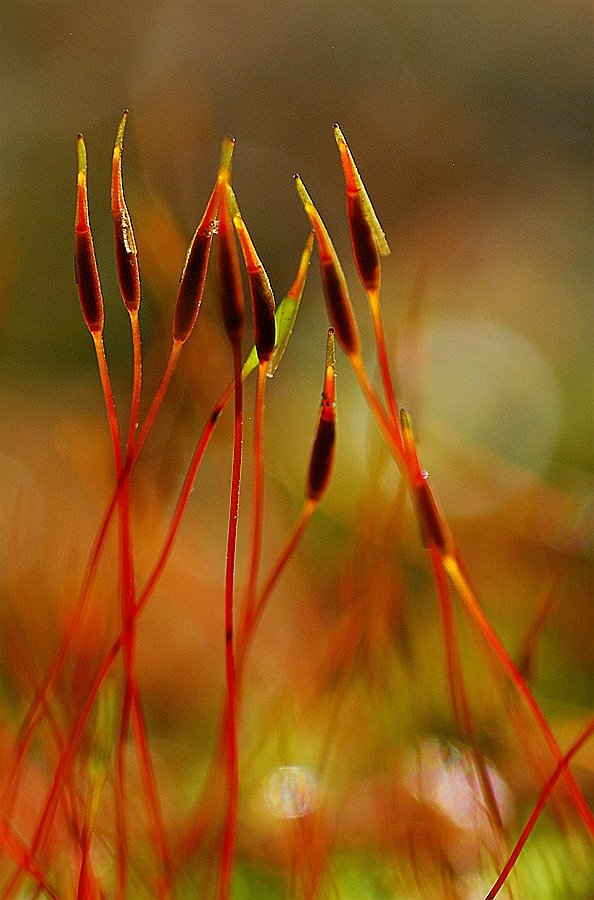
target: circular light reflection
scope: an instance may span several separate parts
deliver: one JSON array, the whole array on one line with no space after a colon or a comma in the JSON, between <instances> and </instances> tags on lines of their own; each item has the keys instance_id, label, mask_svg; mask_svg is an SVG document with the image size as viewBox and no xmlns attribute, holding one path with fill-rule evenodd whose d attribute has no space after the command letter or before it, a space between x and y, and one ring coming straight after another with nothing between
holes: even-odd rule
<instances>
[{"instance_id":1,"label":"circular light reflection","mask_svg":"<svg viewBox=\"0 0 594 900\"><path fill-rule=\"evenodd\" d=\"M272 771L265 782L265 800L268 808L277 818L290 819L302 817L311 812L319 800L319 779L313 770L303 766L282 766Z\"/></svg>"},{"instance_id":2,"label":"circular light reflection","mask_svg":"<svg viewBox=\"0 0 594 900\"><path fill-rule=\"evenodd\" d=\"M404 782L410 793L422 802L435 804L458 827L471 830L490 828L488 809L479 775L471 752L466 749L462 751L452 745L432 739L422 743L418 749L409 751L404 760ZM509 787L495 768L486 762L487 775L503 822L509 821L512 810L512 796Z\"/></svg>"}]
</instances>

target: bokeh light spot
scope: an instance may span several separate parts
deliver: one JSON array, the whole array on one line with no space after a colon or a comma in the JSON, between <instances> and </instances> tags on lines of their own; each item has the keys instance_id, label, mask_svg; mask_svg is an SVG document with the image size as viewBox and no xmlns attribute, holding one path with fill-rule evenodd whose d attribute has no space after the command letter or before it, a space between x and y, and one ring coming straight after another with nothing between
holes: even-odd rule
<instances>
[{"instance_id":1,"label":"bokeh light spot","mask_svg":"<svg viewBox=\"0 0 594 900\"><path fill-rule=\"evenodd\" d=\"M280 818L292 819L304 816L311 812L319 800L319 780L313 770L302 766L282 766L272 771L265 784L265 798L268 809L276 816Z\"/></svg>"},{"instance_id":2,"label":"bokeh light spot","mask_svg":"<svg viewBox=\"0 0 594 900\"><path fill-rule=\"evenodd\" d=\"M450 744L445 744L433 739L423 742L419 747L408 752L404 760L404 783L412 795L422 802L434 804L459 828L475 831L490 829L489 816L478 772L471 752L467 749L461 750ZM512 812L512 794L505 781L491 764L486 764L487 775L503 822L508 823Z\"/></svg>"}]
</instances>

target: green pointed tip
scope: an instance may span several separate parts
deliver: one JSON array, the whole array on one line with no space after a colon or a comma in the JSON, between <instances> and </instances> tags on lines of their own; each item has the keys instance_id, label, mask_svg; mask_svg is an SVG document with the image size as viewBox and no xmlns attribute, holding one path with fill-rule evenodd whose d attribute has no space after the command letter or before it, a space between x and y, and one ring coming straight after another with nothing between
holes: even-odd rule
<instances>
[{"instance_id":1,"label":"green pointed tip","mask_svg":"<svg viewBox=\"0 0 594 900\"><path fill-rule=\"evenodd\" d=\"M87 191L87 156L85 143L82 134L79 134L77 138L77 162L78 166L77 183L75 226L76 232L81 232L87 230L89 226Z\"/></svg>"},{"instance_id":2,"label":"green pointed tip","mask_svg":"<svg viewBox=\"0 0 594 900\"><path fill-rule=\"evenodd\" d=\"M310 263L315 237L315 231L312 229L309 233L302 254L296 278L293 284L287 293L288 297L293 299L300 300L302 295Z\"/></svg>"},{"instance_id":3,"label":"green pointed tip","mask_svg":"<svg viewBox=\"0 0 594 900\"><path fill-rule=\"evenodd\" d=\"M83 135L79 134L77 137L77 152L78 166L79 184L81 180L81 176L86 181L87 167L87 156L86 147Z\"/></svg>"},{"instance_id":4,"label":"green pointed tip","mask_svg":"<svg viewBox=\"0 0 594 900\"><path fill-rule=\"evenodd\" d=\"M116 138L114 149L114 155L117 150L121 154L123 148L124 134L129 113L128 110L125 110L120 121L117 133Z\"/></svg>"},{"instance_id":5,"label":"green pointed tip","mask_svg":"<svg viewBox=\"0 0 594 900\"><path fill-rule=\"evenodd\" d=\"M235 139L229 136L225 136L222 141L220 162L219 169L219 177L224 180L229 181L231 177L232 160L235 143Z\"/></svg>"},{"instance_id":6,"label":"green pointed tip","mask_svg":"<svg viewBox=\"0 0 594 900\"><path fill-rule=\"evenodd\" d=\"M400 408L400 418L401 426L403 433L406 437L407 443L411 444L414 440L413 437L412 422L411 417L409 413L405 408Z\"/></svg>"},{"instance_id":7,"label":"green pointed tip","mask_svg":"<svg viewBox=\"0 0 594 900\"><path fill-rule=\"evenodd\" d=\"M299 175L295 173L294 178L297 190L301 200L307 212L309 213L309 208L314 208L313 202L304 185Z\"/></svg>"},{"instance_id":8,"label":"green pointed tip","mask_svg":"<svg viewBox=\"0 0 594 900\"><path fill-rule=\"evenodd\" d=\"M338 124L334 124L333 128L336 141L340 153L342 165L347 187L347 192L359 195L359 200L363 214L371 229L377 250L381 256L386 256L391 252L385 235L357 167L347 142Z\"/></svg>"}]
</instances>

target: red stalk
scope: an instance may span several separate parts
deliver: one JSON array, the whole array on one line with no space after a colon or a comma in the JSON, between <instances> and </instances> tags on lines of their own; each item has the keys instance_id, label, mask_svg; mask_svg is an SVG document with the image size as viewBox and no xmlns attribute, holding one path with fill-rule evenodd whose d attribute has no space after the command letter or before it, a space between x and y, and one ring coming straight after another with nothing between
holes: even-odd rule
<instances>
[{"instance_id":1,"label":"red stalk","mask_svg":"<svg viewBox=\"0 0 594 900\"><path fill-rule=\"evenodd\" d=\"M484 900L494 900L505 883L555 786L573 758L594 733L594 718L569 750L559 761L555 770L551 775L541 793L533 811L519 837L509 858L496 881L486 896Z\"/></svg>"}]
</instances>

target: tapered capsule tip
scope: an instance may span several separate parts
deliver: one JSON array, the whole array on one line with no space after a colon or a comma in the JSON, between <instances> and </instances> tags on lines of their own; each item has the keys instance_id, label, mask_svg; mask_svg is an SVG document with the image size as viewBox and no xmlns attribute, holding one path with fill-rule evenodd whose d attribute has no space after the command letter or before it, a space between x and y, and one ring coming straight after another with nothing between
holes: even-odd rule
<instances>
[{"instance_id":1,"label":"tapered capsule tip","mask_svg":"<svg viewBox=\"0 0 594 900\"><path fill-rule=\"evenodd\" d=\"M225 136L222 141L220 162L219 169L219 179L229 181L231 176L231 166L235 143L235 139L230 136Z\"/></svg>"},{"instance_id":2,"label":"tapered capsule tip","mask_svg":"<svg viewBox=\"0 0 594 900\"><path fill-rule=\"evenodd\" d=\"M335 368L336 364L335 341L335 333L333 328L329 328L327 336L326 353L326 367L322 403L321 417L327 419L335 419Z\"/></svg>"},{"instance_id":3,"label":"tapered capsule tip","mask_svg":"<svg viewBox=\"0 0 594 900\"><path fill-rule=\"evenodd\" d=\"M127 120L129 114L128 110L125 110L120 121L117 132L114 150L114 154L117 152L121 153L123 146L124 136Z\"/></svg>"},{"instance_id":4,"label":"tapered capsule tip","mask_svg":"<svg viewBox=\"0 0 594 900\"><path fill-rule=\"evenodd\" d=\"M342 166L345 178L348 198L349 194L360 207L361 214L370 230L378 252L382 256L389 255L391 252L384 233L346 140L338 124L333 127L335 137L340 154Z\"/></svg>"},{"instance_id":5,"label":"tapered capsule tip","mask_svg":"<svg viewBox=\"0 0 594 900\"><path fill-rule=\"evenodd\" d=\"M414 446L413 442L412 421L409 412L404 408L400 408L400 416L401 428L406 441L410 446Z\"/></svg>"},{"instance_id":6,"label":"tapered capsule tip","mask_svg":"<svg viewBox=\"0 0 594 900\"><path fill-rule=\"evenodd\" d=\"M78 164L77 185L77 195L75 225L76 231L86 231L89 227L87 192L87 156L85 143L82 134L79 134L77 138L77 160Z\"/></svg>"},{"instance_id":7,"label":"tapered capsule tip","mask_svg":"<svg viewBox=\"0 0 594 900\"><path fill-rule=\"evenodd\" d=\"M299 174L295 173L293 177L295 181L296 187L303 204L307 208L309 206L313 207L313 202L303 183L303 182Z\"/></svg>"},{"instance_id":8,"label":"tapered capsule tip","mask_svg":"<svg viewBox=\"0 0 594 900\"><path fill-rule=\"evenodd\" d=\"M409 469L411 469L411 462L417 459L417 453L415 443L411 417L407 409L401 407L400 412L400 422L405 454L409 465ZM414 469L417 467L413 465Z\"/></svg>"},{"instance_id":9,"label":"tapered capsule tip","mask_svg":"<svg viewBox=\"0 0 594 900\"><path fill-rule=\"evenodd\" d=\"M306 241L295 280L286 295L293 299L300 299L302 295L310 263L315 236L313 228L307 237Z\"/></svg>"},{"instance_id":10,"label":"tapered capsule tip","mask_svg":"<svg viewBox=\"0 0 594 900\"><path fill-rule=\"evenodd\" d=\"M335 138L340 154L348 192L357 193L363 186L362 182L345 138L338 124L334 124L333 129Z\"/></svg>"},{"instance_id":11,"label":"tapered capsule tip","mask_svg":"<svg viewBox=\"0 0 594 900\"><path fill-rule=\"evenodd\" d=\"M231 210L233 217L233 223L239 239L247 270L250 274L262 269L263 267L255 248L251 237L239 212L233 214L233 210Z\"/></svg>"},{"instance_id":12,"label":"tapered capsule tip","mask_svg":"<svg viewBox=\"0 0 594 900\"><path fill-rule=\"evenodd\" d=\"M87 161L86 147L83 135L80 132L77 136L78 171L86 173Z\"/></svg>"},{"instance_id":13,"label":"tapered capsule tip","mask_svg":"<svg viewBox=\"0 0 594 900\"><path fill-rule=\"evenodd\" d=\"M320 258L321 262L329 262L335 259L336 255L326 228L314 204L299 175L297 173L294 177L297 190L304 207L305 211L311 222L317 239Z\"/></svg>"},{"instance_id":14,"label":"tapered capsule tip","mask_svg":"<svg viewBox=\"0 0 594 900\"><path fill-rule=\"evenodd\" d=\"M404 452L404 457L412 484L416 486L426 478L427 474L421 467L415 443L411 417L406 409L401 408L400 413L400 420Z\"/></svg>"}]
</instances>

